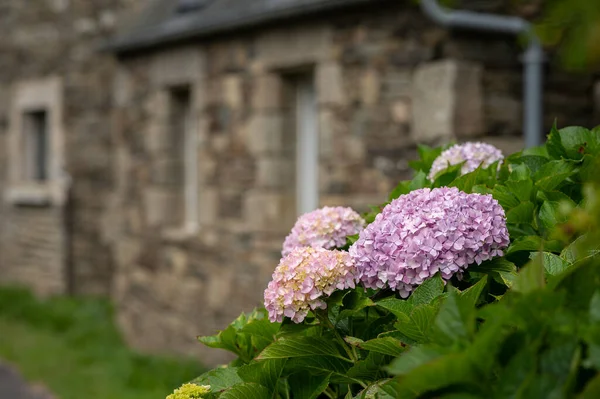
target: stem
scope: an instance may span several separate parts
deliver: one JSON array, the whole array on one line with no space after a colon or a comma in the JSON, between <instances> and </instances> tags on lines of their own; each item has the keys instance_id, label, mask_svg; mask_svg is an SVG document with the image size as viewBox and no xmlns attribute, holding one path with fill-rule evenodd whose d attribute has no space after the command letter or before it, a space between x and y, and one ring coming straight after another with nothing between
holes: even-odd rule
<instances>
[{"instance_id":1,"label":"stem","mask_svg":"<svg viewBox=\"0 0 600 399\"><path fill-rule=\"evenodd\" d=\"M334 399L338 396L337 395L332 389L329 385L323 393L327 396L332 399Z\"/></svg>"},{"instance_id":2,"label":"stem","mask_svg":"<svg viewBox=\"0 0 600 399\"><path fill-rule=\"evenodd\" d=\"M358 359L358 358L355 352L349 348L349 346L343 339L339 334L335 327L328 318L326 309L324 312L318 311L315 312L320 322L331 330L339 344L343 347L350 359L355 363Z\"/></svg>"}]
</instances>

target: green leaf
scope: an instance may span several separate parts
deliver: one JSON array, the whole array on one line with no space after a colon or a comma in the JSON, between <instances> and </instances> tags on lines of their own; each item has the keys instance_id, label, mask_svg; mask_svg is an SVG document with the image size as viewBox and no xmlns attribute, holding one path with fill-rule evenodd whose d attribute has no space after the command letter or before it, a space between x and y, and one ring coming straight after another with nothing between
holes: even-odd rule
<instances>
[{"instance_id":1,"label":"green leaf","mask_svg":"<svg viewBox=\"0 0 600 399\"><path fill-rule=\"evenodd\" d=\"M209 371L201 375L192 381L190 382L200 385L210 385L212 393L221 392L235 385L243 382L241 378L238 375L238 369L234 367L226 367L224 368L217 368Z\"/></svg>"},{"instance_id":2,"label":"green leaf","mask_svg":"<svg viewBox=\"0 0 600 399\"><path fill-rule=\"evenodd\" d=\"M466 341L470 335L471 325L474 320L471 320L474 313L474 306L470 307L471 303L467 300L461 302L455 290L451 290L447 298L442 305L438 314L435 320L435 324L438 330L453 343L459 341Z\"/></svg>"},{"instance_id":3,"label":"green leaf","mask_svg":"<svg viewBox=\"0 0 600 399\"><path fill-rule=\"evenodd\" d=\"M474 193L485 194L483 195L492 194L493 192L493 190L485 185L478 184L473 186L471 192Z\"/></svg>"},{"instance_id":4,"label":"green leaf","mask_svg":"<svg viewBox=\"0 0 600 399\"><path fill-rule=\"evenodd\" d=\"M530 262L523 268L520 271L517 278L514 283L512 289L519 292L526 293L545 287L544 270L541 260L535 260Z\"/></svg>"},{"instance_id":5,"label":"green leaf","mask_svg":"<svg viewBox=\"0 0 600 399\"><path fill-rule=\"evenodd\" d=\"M590 311L589 309L590 321L593 323L600 323L600 290L596 290L593 295L590 304Z\"/></svg>"},{"instance_id":6,"label":"green leaf","mask_svg":"<svg viewBox=\"0 0 600 399\"><path fill-rule=\"evenodd\" d=\"M527 179L523 180L517 180L519 181L508 180L505 182L506 186L521 202L525 202L530 201L532 195L534 183L531 179Z\"/></svg>"},{"instance_id":7,"label":"green leaf","mask_svg":"<svg viewBox=\"0 0 600 399\"><path fill-rule=\"evenodd\" d=\"M533 214L535 207L534 203L527 201L529 202L523 202L506 212L506 217L507 223L518 224L531 224L533 220Z\"/></svg>"},{"instance_id":8,"label":"green leaf","mask_svg":"<svg viewBox=\"0 0 600 399\"><path fill-rule=\"evenodd\" d=\"M570 159L578 160L582 159L584 155L588 154L595 156L600 154L600 131L591 131L585 128L573 126L574 127L567 127L559 130L562 145L565 150L566 157Z\"/></svg>"},{"instance_id":9,"label":"green leaf","mask_svg":"<svg viewBox=\"0 0 600 399\"><path fill-rule=\"evenodd\" d=\"M330 374L320 375L312 375L307 372L299 372L291 375L288 380L290 387L294 399L316 399L327 387L329 383Z\"/></svg>"},{"instance_id":10,"label":"green leaf","mask_svg":"<svg viewBox=\"0 0 600 399\"><path fill-rule=\"evenodd\" d=\"M411 295L408 300L409 304L416 306L424 304L429 304L437 297L443 293L445 285L439 273L436 274L436 275L426 280L419 286L415 290Z\"/></svg>"},{"instance_id":11,"label":"green leaf","mask_svg":"<svg viewBox=\"0 0 600 399\"><path fill-rule=\"evenodd\" d=\"M330 356L310 356L306 357L301 357L289 359L286 365L286 373L289 374L302 371L308 371L316 375L330 375L330 381L333 383L357 383L356 379L350 377L346 374L352 365L352 363Z\"/></svg>"},{"instance_id":12,"label":"green leaf","mask_svg":"<svg viewBox=\"0 0 600 399\"><path fill-rule=\"evenodd\" d=\"M420 305L413 309L408 320L404 319L394 324L398 331L407 337L419 343L424 343L429 341L429 333L432 327L437 311L432 305Z\"/></svg>"},{"instance_id":13,"label":"green leaf","mask_svg":"<svg viewBox=\"0 0 600 399\"><path fill-rule=\"evenodd\" d=\"M266 399L271 397L271 394L267 388L255 383L244 383L235 386L224 392L219 398L222 399Z\"/></svg>"},{"instance_id":14,"label":"green leaf","mask_svg":"<svg viewBox=\"0 0 600 399\"><path fill-rule=\"evenodd\" d=\"M434 148L424 145L419 144L417 147L417 150L421 160L415 161L410 161L408 165L416 171L420 171L429 172L434 161L441 153L443 151L444 147L439 146Z\"/></svg>"},{"instance_id":15,"label":"green leaf","mask_svg":"<svg viewBox=\"0 0 600 399\"><path fill-rule=\"evenodd\" d=\"M435 188L447 186L451 183L458 177L461 175L461 169L464 163L464 162L458 164L449 166L444 170L439 172L436 176L432 187Z\"/></svg>"},{"instance_id":16,"label":"green leaf","mask_svg":"<svg viewBox=\"0 0 600 399\"><path fill-rule=\"evenodd\" d=\"M410 182L409 185L409 190L411 191L430 186L429 185L429 181L425 172L420 170Z\"/></svg>"},{"instance_id":17,"label":"green leaf","mask_svg":"<svg viewBox=\"0 0 600 399\"><path fill-rule=\"evenodd\" d=\"M291 337L282 338L270 345L261 352L257 359L275 359L299 357L316 356L321 355L337 357L343 360L350 361L350 360L342 356L339 350L330 338L320 337L289 336Z\"/></svg>"},{"instance_id":18,"label":"green leaf","mask_svg":"<svg viewBox=\"0 0 600 399\"><path fill-rule=\"evenodd\" d=\"M267 360L261 361L238 367L238 376L245 382L253 382L264 386L268 388L272 391L274 390L286 363L287 359L271 359Z\"/></svg>"},{"instance_id":19,"label":"green leaf","mask_svg":"<svg viewBox=\"0 0 600 399\"><path fill-rule=\"evenodd\" d=\"M472 265L468 268L470 273L483 273L491 276L496 281L509 287L511 287L517 275L517 269L515 264L502 257L497 257L491 260L486 261L479 265Z\"/></svg>"},{"instance_id":20,"label":"green leaf","mask_svg":"<svg viewBox=\"0 0 600 399\"><path fill-rule=\"evenodd\" d=\"M553 241L544 241L541 237L537 236L523 236L525 237L520 237L514 240L507 250L505 254L511 254L520 251L538 251L546 249L551 252L559 252L561 247L560 243Z\"/></svg>"},{"instance_id":21,"label":"green leaf","mask_svg":"<svg viewBox=\"0 0 600 399\"><path fill-rule=\"evenodd\" d=\"M403 353L405 349L401 341L395 338L391 337L384 337L380 338L377 338L355 344L358 348L387 355L394 356L399 356Z\"/></svg>"},{"instance_id":22,"label":"green leaf","mask_svg":"<svg viewBox=\"0 0 600 399\"><path fill-rule=\"evenodd\" d=\"M562 143L562 139L560 134L555 124L552 128L548 137L546 145L547 151L550 157L556 159L560 159L566 157L567 155L566 151Z\"/></svg>"},{"instance_id":23,"label":"green leaf","mask_svg":"<svg viewBox=\"0 0 600 399\"><path fill-rule=\"evenodd\" d=\"M391 312L398 317L409 316L414 306L406 300L398 299L394 297L388 297L390 298L385 298L377 302L376 301L376 305L385 309Z\"/></svg>"},{"instance_id":24,"label":"green leaf","mask_svg":"<svg viewBox=\"0 0 600 399\"><path fill-rule=\"evenodd\" d=\"M550 161L546 156L534 155L524 155L511 159L511 163L516 163L514 164L522 163L526 165L531 171L534 174L545 164Z\"/></svg>"},{"instance_id":25,"label":"green leaf","mask_svg":"<svg viewBox=\"0 0 600 399\"><path fill-rule=\"evenodd\" d=\"M593 378L588 382L583 391L576 399L596 399L600 397L600 373Z\"/></svg>"},{"instance_id":26,"label":"green leaf","mask_svg":"<svg viewBox=\"0 0 600 399\"><path fill-rule=\"evenodd\" d=\"M387 376L382 370L382 366L386 365L391 359L391 357L386 355L375 352L370 352L365 359L357 361L353 367L348 370L348 376L363 381L371 382Z\"/></svg>"},{"instance_id":27,"label":"green leaf","mask_svg":"<svg viewBox=\"0 0 600 399\"><path fill-rule=\"evenodd\" d=\"M391 192L388 199L391 201L401 196L401 195L408 194L411 190L410 186L412 182L410 181L401 181Z\"/></svg>"},{"instance_id":28,"label":"green leaf","mask_svg":"<svg viewBox=\"0 0 600 399\"><path fill-rule=\"evenodd\" d=\"M567 215L562 214L560 210L561 206L560 202L549 201L545 201L540 208L539 215L540 221L542 225L546 229L551 229L557 225L563 223L567 220Z\"/></svg>"},{"instance_id":29,"label":"green leaf","mask_svg":"<svg viewBox=\"0 0 600 399\"><path fill-rule=\"evenodd\" d=\"M442 356L448 352L439 348L435 348L424 346L413 346L405 352L401 356L394 359L386 369L391 375L404 375L415 369L433 360Z\"/></svg>"},{"instance_id":30,"label":"green leaf","mask_svg":"<svg viewBox=\"0 0 600 399\"><path fill-rule=\"evenodd\" d=\"M397 398L410 399L420 397L427 392L433 392L449 386L463 386L463 389L468 390L468 385L475 383L478 375L471 365L467 357L463 354L449 354L435 359L412 370L408 373L402 376L396 377L388 383L382 386L383 390L393 397Z\"/></svg>"},{"instance_id":31,"label":"green leaf","mask_svg":"<svg viewBox=\"0 0 600 399\"><path fill-rule=\"evenodd\" d=\"M556 255L548 252L532 252L530 255L530 259L539 261L539 257L541 256L541 260L545 270L546 275L551 276L556 276L561 274L571 266L568 262Z\"/></svg>"},{"instance_id":32,"label":"green leaf","mask_svg":"<svg viewBox=\"0 0 600 399\"><path fill-rule=\"evenodd\" d=\"M545 191L551 191L562 184L565 180L576 172L576 166L571 162L563 160L554 160L543 165L535 174L533 179L538 188Z\"/></svg>"},{"instance_id":33,"label":"green leaf","mask_svg":"<svg viewBox=\"0 0 600 399\"><path fill-rule=\"evenodd\" d=\"M253 344L259 352L260 351L274 341L276 335L281 327L281 323L272 323L267 319L251 320L247 325L240 329L240 333L249 334L252 338Z\"/></svg>"},{"instance_id":34,"label":"green leaf","mask_svg":"<svg viewBox=\"0 0 600 399\"><path fill-rule=\"evenodd\" d=\"M483 290L487 285L487 277L484 277L476 283L476 284L461 292L460 292L459 296L461 297L463 302L469 307L475 307L481 294Z\"/></svg>"},{"instance_id":35,"label":"green leaf","mask_svg":"<svg viewBox=\"0 0 600 399\"><path fill-rule=\"evenodd\" d=\"M519 199L505 186L497 184L493 187L492 194L493 198L497 200L500 205L506 210L516 207L519 203Z\"/></svg>"}]
</instances>

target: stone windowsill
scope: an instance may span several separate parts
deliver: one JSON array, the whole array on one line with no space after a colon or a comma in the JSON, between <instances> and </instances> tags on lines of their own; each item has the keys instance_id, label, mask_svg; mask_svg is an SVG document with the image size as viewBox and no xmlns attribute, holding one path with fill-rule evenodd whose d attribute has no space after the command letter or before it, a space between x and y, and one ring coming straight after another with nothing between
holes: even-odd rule
<instances>
[{"instance_id":1,"label":"stone windowsill","mask_svg":"<svg viewBox=\"0 0 600 399\"><path fill-rule=\"evenodd\" d=\"M54 192L50 184L46 183L38 183L32 182L30 183L19 183L8 187L5 194L5 201L10 204L14 205L33 206L43 207L52 205L56 202Z\"/></svg>"},{"instance_id":2,"label":"stone windowsill","mask_svg":"<svg viewBox=\"0 0 600 399\"><path fill-rule=\"evenodd\" d=\"M161 235L163 240L168 242L177 243L184 242L197 237L199 230L198 224L188 224L177 228L166 228L162 230Z\"/></svg>"}]
</instances>

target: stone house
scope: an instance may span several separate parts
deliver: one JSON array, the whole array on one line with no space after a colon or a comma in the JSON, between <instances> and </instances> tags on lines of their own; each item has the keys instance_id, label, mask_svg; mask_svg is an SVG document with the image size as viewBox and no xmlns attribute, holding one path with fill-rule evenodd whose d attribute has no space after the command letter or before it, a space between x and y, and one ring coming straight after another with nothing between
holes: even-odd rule
<instances>
[{"instance_id":1,"label":"stone house","mask_svg":"<svg viewBox=\"0 0 600 399\"><path fill-rule=\"evenodd\" d=\"M240 313L260 304L262 291L280 257L281 243L299 214L323 205L348 205L360 210L383 201L399 179L409 178L408 161L415 157L416 143L436 144L453 140L486 140L509 152L521 147L521 69L518 44L510 37L439 28L408 2L377 0L103 0L48 0L35 6L0 0L0 171L0 282L27 284L43 295L66 293L110 296L116 305L120 326L131 345L142 350L200 354L207 365L224 359L218 351L206 351L193 337L215 332ZM557 118L559 125L599 123L594 77L568 75L549 62L544 98L546 128ZM485 12L520 12L499 1Z\"/></svg>"}]
</instances>

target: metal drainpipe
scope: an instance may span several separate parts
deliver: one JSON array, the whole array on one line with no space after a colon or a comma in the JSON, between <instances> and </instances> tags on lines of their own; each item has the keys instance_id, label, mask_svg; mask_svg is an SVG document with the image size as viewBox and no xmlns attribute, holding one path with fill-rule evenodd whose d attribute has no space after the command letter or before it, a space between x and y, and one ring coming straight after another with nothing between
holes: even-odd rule
<instances>
[{"instance_id":1,"label":"metal drainpipe","mask_svg":"<svg viewBox=\"0 0 600 399\"><path fill-rule=\"evenodd\" d=\"M441 25L449 27L468 28L516 35L525 34L528 40L528 45L523 57L524 67L523 91L524 114L523 127L525 138L525 146L530 147L542 145L542 90L544 53L539 41L528 21L518 17L503 16L465 11L450 11L440 6L436 0L421 0L421 7L425 14Z\"/></svg>"}]
</instances>

